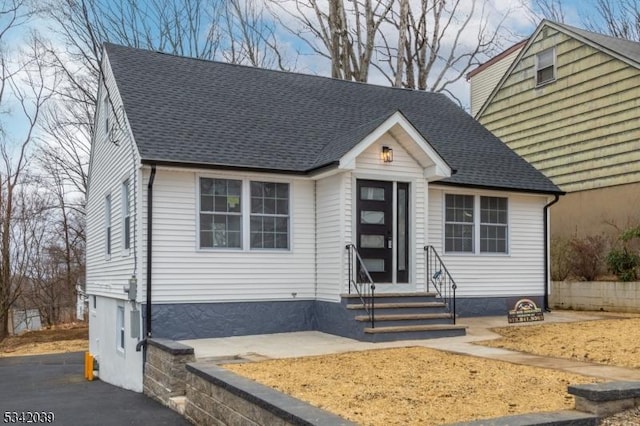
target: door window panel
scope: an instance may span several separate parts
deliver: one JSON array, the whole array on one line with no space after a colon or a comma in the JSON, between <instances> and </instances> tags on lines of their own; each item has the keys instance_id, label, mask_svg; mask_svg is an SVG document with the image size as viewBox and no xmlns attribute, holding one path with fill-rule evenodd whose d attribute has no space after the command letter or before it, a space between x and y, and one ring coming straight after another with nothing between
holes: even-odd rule
<instances>
[{"instance_id":1,"label":"door window panel","mask_svg":"<svg viewBox=\"0 0 640 426\"><path fill-rule=\"evenodd\" d=\"M366 258L362 260L368 272L372 273L379 272L385 272L385 260L383 259L370 259Z\"/></svg>"},{"instance_id":2,"label":"door window panel","mask_svg":"<svg viewBox=\"0 0 640 426\"><path fill-rule=\"evenodd\" d=\"M380 235L360 235L360 248L385 248L385 240L384 236Z\"/></svg>"},{"instance_id":3,"label":"door window panel","mask_svg":"<svg viewBox=\"0 0 640 426\"><path fill-rule=\"evenodd\" d=\"M384 188L376 187L366 187L362 186L360 190L360 197L362 200L385 201L385 192Z\"/></svg>"},{"instance_id":4,"label":"door window panel","mask_svg":"<svg viewBox=\"0 0 640 426\"><path fill-rule=\"evenodd\" d=\"M361 224L366 224L385 225L385 213L382 211L367 211L363 210L361 213Z\"/></svg>"}]
</instances>

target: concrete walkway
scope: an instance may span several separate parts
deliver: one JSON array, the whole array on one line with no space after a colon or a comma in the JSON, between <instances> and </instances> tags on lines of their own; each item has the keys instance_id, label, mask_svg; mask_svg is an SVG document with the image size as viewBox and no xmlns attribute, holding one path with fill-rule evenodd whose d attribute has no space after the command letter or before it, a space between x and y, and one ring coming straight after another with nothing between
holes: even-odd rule
<instances>
[{"instance_id":1,"label":"concrete walkway","mask_svg":"<svg viewBox=\"0 0 640 426\"><path fill-rule=\"evenodd\" d=\"M528 354L474 344L473 342L495 339L500 336L490 331L490 328L509 326L527 326L543 323L508 324L506 316L492 317L462 318L457 322L468 327L466 336L424 340L411 340L375 343L363 342L314 331L207 339L185 340L180 342L193 347L198 361L216 361L238 359L257 360L275 358L288 358L387 348L421 346L456 353L504 361L519 364L553 369L615 381L640 381L640 370ZM556 311L545 314L544 323L570 322L603 319L605 315L568 311Z\"/></svg>"}]
</instances>

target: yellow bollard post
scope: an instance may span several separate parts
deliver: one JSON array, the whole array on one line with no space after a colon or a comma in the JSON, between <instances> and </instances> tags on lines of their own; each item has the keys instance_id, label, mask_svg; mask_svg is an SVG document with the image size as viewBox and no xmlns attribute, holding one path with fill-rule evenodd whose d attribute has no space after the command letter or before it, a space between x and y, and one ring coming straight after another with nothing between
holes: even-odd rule
<instances>
[{"instance_id":1,"label":"yellow bollard post","mask_svg":"<svg viewBox=\"0 0 640 426\"><path fill-rule=\"evenodd\" d=\"M94 378L93 373L93 369L94 359L90 352L85 352L85 364L84 373L85 379L89 381L93 381Z\"/></svg>"}]
</instances>

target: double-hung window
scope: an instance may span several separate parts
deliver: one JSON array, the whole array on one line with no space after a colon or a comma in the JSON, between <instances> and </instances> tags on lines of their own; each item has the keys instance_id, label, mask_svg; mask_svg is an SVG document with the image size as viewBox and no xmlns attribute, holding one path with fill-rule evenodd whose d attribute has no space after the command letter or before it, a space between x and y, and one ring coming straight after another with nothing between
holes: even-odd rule
<instances>
[{"instance_id":1,"label":"double-hung window","mask_svg":"<svg viewBox=\"0 0 640 426\"><path fill-rule=\"evenodd\" d=\"M445 221L445 252L474 252L474 197L470 195L460 195L446 194Z\"/></svg>"},{"instance_id":2,"label":"double-hung window","mask_svg":"<svg viewBox=\"0 0 640 426\"><path fill-rule=\"evenodd\" d=\"M110 129L109 130L110 122L109 118L110 116L110 108L109 99L107 95L105 95L105 97L103 101L104 115L104 130L106 135L109 135Z\"/></svg>"},{"instance_id":3,"label":"double-hung window","mask_svg":"<svg viewBox=\"0 0 640 426\"><path fill-rule=\"evenodd\" d=\"M117 350L124 351L125 347L125 332L124 309L124 305L118 305L116 315L116 329L117 333L116 340L117 340L116 345Z\"/></svg>"},{"instance_id":4,"label":"double-hung window","mask_svg":"<svg viewBox=\"0 0 640 426\"><path fill-rule=\"evenodd\" d=\"M541 52L536 55L536 61L535 65L536 73L536 86L538 86L555 80L555 48L550 48Z\"/></svg>"},{"instance_id":5,"label":"double-hung window","mask_svg":"<svg viewBox=\"0 0 640 426\"><path fill-rule=\"evenodd\" d=\"M106 236L105 234L106 242L106 253L108 257L111 254L112 244L112 236L111 213L111 196L110 194L105 197L105 228Z\"/></svg>"},{"instance_id":6,"label":"double-hung window","mask_svg":"<svg viewBox=\"0 0 640 426\"><path fill-rule=\"evenodd\" d=\"M250 241L250 249L288 249L289 219L289 185L285 183L262 182L250 181L251 195Z\"/></svg>"},{"instance_id":7,"label":"double-hung window","mask_svg":"<svg viewBox=\"0 0 640 426\"><path fill-rule=\"evenodd\" d=\"M242 248L242 180L200 178L200 248Z\"/></svg>"},{"instance_id":8,"label":"double-hung window","mask_svg":"<svg viewBox=\"0 0 640 426\"><path fill-rule=\"evenodd\" d=\"M131 235L130 230L131 226L130 219L130 190L129 181L127 180L122 183L122 196L123 236L123 246L125 250L130 250L130 241Z\"/></svg>"},{"instance_id":9,"label":"double-hung window","mask_svg":"<svg viewBox=\"0 0 640 426\"><path fill-rule=\"evenodd\" d=\"M210 178L201 177L199 181L200 193L200 203L199 248L228 248L257 250L266 249L287 250L290 246L290 192L289 183Z\"/></svg>"},{"instance_id":10,"label":"double-hung window","mask_svg":"<svg viewBox=\"0 0 640 426\"><path fill-rule=\"evenodd\" d=\"M445 194L445 252L450 253L508 253L508 198L499 197Z\"/></svg>"},{"instance_id":11,"label":"double-hung window","mask_svg":"<svg viewBox=\"0 0 640 426\"><path fill-rule=\"evenodd\" d=\"M480 197L480 253L507 253L507 199L500 197Z\"/></svg>"}]
</instances>

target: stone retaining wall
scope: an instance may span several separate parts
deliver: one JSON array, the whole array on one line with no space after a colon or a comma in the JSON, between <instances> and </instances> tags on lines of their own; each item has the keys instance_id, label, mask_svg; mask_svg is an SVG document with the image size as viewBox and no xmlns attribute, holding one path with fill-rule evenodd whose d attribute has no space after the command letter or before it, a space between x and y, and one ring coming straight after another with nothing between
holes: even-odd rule
<instances>
[{"instance_id":1,"label":"stone retaining wall","mask_svg":"<svg viewBox=\"0 0 640 426\"><path fill-rule=\"evenodd\" d=\"M581 282L553 281L551 285L551 289L549 300L551 308L564 309L598 311L608 311L640 313L640 282Z\"/></svg>"},{"instance_id":2,"label":"stone retaining wall","mask_svg":"<svg viewBox=\"0 0 640 426\"><path fill-rule=\"evenodd\" d=\"M214 365L202 363L187 364L187 380L185 417L194 424L203 425L218 425L222 424L247 425L355 425L349 421L268 387L242 377Z\"/></svg>"},{"instance_id":3,"label":"stone retaining wall","mask_svg":"<svg viewBox=\"0 0 640 426\"><path fill-rule=\"evenodd\" d=\"M184 345L174 341L165 339L148 339L147 344L146 361L144 369L144 374L143 385L145 394L159 401L165 405L169 405L169 399L173 397L185 395L187 371L185 367L187 363L195 361L194 349L190 346Z\"/></svg>"},{"instance_id":4,"label":"stone retaining wall","mask_svg":"<svg viewBox=\"0 0 640 426\"><path fill-rule=\"evenodd\" d=\"M250 425L354 425L349 421L268 387L242 377L210 363L196 363L193 347L163 339L149 339L147 349L144 382L144 393L170 407L172 398L184 399L184 416L194 424L203 425L237 424ZM640 382L610 382L573 386L569 386L568 392L576 397L576 410L525 414L456 424L467 426L487 425L500 426L512 425L527 426L597 426L599 418L636 406L640 406Z\"/></svg>"}]
</instances>

